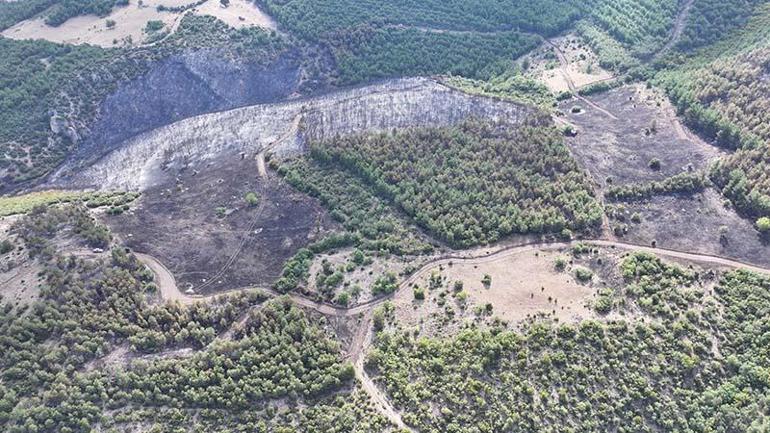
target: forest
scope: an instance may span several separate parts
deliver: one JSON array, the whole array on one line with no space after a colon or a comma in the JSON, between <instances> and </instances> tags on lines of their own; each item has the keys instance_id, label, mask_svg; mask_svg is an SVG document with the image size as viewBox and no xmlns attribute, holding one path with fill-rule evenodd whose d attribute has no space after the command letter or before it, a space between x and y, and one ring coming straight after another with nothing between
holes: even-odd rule
<instances>
[{"instance_id":1,"label":"forest","mask_svg":"<svg viewBox=\"0 0 770 433\"><path fill-rule=\"evenodd\" d=\"M770 186L767 182L770 159L767 148L770 141L770 134L767 102L770 98L770 86L764 79L770 54L770 7L764 5L758 7L746 25L726 39L703 50L683 64L673 69L660 71L652 81L664 88L687 124L705 137L724 147L738 150L717 163L712 170L711 179L742 213L755 217L770 215Z\"/></svg>"},{"instance_id":2,"label":"forest","mask_svg":"<svg viewBox=\"0 0 770 433\"><path fill-rule=\"evenodd\" d=\"M531 0L477 0L469 2L460 0L429 0L425 1L401 0L382 2L373 0L257 0L258 4L281 23L298 35L307 39L316 39L341 29L353 29L363 24L384 25L399 25L415 28L430 28L440 30L472 30L482 32L506 31L519 29L525 31L549 35L563 29L577 17L577 11L571 4L552 0L541 1Z\"/></svg>"},{"instance_id":3,"label":"forest","mask_svg":"<svg viewBox=\"0 0 770 433\"><path fill-rule=\"evenodd\" d=\"M497 73L501 73L509 69L511 60L536 47L542 40L538 37L513 31L490 34L477 33L436 32L412 28L390 27L379 28L368 26L361 26L353 30L333 35L330 40L337 62L340 84L351 84L369 81L373 79L417 75L449 74L472 78L488 79Z\"/></svg>"},{"instance_id":4,"label":"forest","mask_svg":"<svg viewBox=\"0 0 770 433\"><path fill-rule=\"evenodd\" d=\"M477 121L469 121L456 127L411 129L379 134L349 136L310 145L313 158L356 175L436 237L454 246L463 247L492 242L514 233L547 233L571 236L571 232L590 232L600 224L602 211L590 187L590 180L571 157L558 131L544 126L515 126Z\"/></svg>"},{"instance_id":5,"label":"forest","mask_svg":"<svg viewBox=\"0 0 770 433\"><path fill-rule=\"evenodd\" d=\"M768 352L760 340L769 335L770 279L744 271L733 271L720 275L683 269L646 254L631 254L618 264L623 286L609 290L610 304L598 303L597 307L605 312L622 307L627 316L610 320L585 320L573 325L538 321L518 330L469 326L456 336L437 338L415 337L405 330L390 328L378 334L376 345L366 364L399 408L405 411L404 420L424 432L532 432L588 432L603 431L636 432L670 431L689 432L765 432L767 424L757 413L767 413ZM713 292L703 289L712 280L716 283Z\"/></svg>"},{"instance_id":6,"label":"forest","mask_svg":"<svg viewBox=\"0 0 770 433\"><path fill-rule=\"evenodd\" d=\"M312 427L311 431L350 431L349 427L386 429L388 423L375 414L352 386L352 366L341 361L339 343L329 336L317 318L312 319L287 300L270 300L258 290L222 295L212 302L187 305L158 302L152 273L124 248L113 245L109 231L93 219L81 204L67 204L37 207L12 227L30 256L44 263L43 282L39 298L28 305L3 304L0 314L0 427L7 432L88 432L98 424L117 425L137 417L144 419L170 410L175 415L158 423L190 425L196 412L209 422L227 426L231 421L252 429ZM139 359L129 366L103 370L83 369L85 365L119 347L126 347ZM57 246L63 235L87 247L99 246L111 251L105 259L81 258L61 252ZM185 360L141 359L143 354L184 347L204 349ZM279 398L293 402L306 401L319 402L313 409L279 414L270 402ZM235 330L231 340L220 338L221 333L246 314L247 320ZM329 391L340 392L339 398L329 396ZM159 411L148 416L147 410Z\"/></svg>"}]
</instances>

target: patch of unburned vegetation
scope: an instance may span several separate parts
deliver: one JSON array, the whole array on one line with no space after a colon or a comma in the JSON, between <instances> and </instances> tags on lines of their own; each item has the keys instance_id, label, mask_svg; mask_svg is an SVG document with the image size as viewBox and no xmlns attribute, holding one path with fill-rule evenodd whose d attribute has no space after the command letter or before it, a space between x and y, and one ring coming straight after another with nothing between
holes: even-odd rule
<instances>
[{"instance_id":1,"label":"patch of unburned vegetation","mask_svg":"<svg viewBox=\"0 0 770 433\"><path fill-rule=\"evenodd\" d=\"M99 192L64 190L49 190L35 192L14 196L0 197L0 217L26 213L38 206L50 205L59 203L82 202L88 207L93 208L105 206L111 206L108 212L119 213L128 209L128 204L138 197L137 193L117 192Z\"/></svg>"}]
</instances>

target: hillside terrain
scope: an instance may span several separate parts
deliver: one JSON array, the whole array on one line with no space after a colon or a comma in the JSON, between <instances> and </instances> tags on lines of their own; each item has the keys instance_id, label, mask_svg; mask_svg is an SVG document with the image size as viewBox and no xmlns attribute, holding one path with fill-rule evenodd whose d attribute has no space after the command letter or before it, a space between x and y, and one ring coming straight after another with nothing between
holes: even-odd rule
<instances>
[{"instance_id":1,"label":"hillside terrain","mask_svg":"<svg viewBox=\"0 0 770 433\"><path fill-rule=\"evenodd\" d=\"M302 432L379 433L606 432L755 433L770 431L770 121L770 4L762 0L188 0L0 0L0 431L12 433L161 433Z\"/></svg>"}]
</instances>

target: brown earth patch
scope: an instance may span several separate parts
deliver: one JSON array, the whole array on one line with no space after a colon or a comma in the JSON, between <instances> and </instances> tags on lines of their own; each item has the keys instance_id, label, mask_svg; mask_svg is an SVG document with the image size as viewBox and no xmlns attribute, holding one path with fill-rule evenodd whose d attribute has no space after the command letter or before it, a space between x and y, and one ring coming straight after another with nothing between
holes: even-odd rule
<instances>
[{"instance_id":1,"label":"brown earth patch","mask_svg":"<svg viewBox=\"0 0 770 433\"><path fill-rule=\"evenodd\" d=\"M609 178L614 185L660 180L690 170L704 169L710 162L724 154L721 150L693 137L682 138L681 127L671 113L668 103L644 90L641 86L625 86L587 98L618 117L614 120L591 106L575 100L564 101L558 106L564 114L564 119L577 127L578 135L565 140L579 163L590 172L601 187L606 189ZM648 165L654 157L661 161L661 170L652 170ZM572 113L572 107L580 107L580 113Z\"/></svg>"},{"instance_id":2,"label":"brown earth patch","mask_svg":"<svg viewBox=\"0 0 770 433\"><path fill-rule=\"evenodd\" d=\"M279 276L285 261L303 247L327 234L335 225L317 201L295 191L272 172L267 179L259 177L255 159L233 155L221 157L198 170L190 168L177 170L168 169L159 183L143 193L135 208L126 214L103 218L118 237L131 249L157 257L173 274L180 289L184 291L190 289L199 294L208 294L248 286L268 286ZM258 196L258 204L250 206L244 198L251 191Z\"/></svg>"}]
</instances>

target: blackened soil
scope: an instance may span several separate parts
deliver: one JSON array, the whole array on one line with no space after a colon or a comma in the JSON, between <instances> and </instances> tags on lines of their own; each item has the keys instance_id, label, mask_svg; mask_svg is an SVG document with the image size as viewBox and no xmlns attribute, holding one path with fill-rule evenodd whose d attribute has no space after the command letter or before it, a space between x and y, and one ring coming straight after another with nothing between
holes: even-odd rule
<instances>
[{"instance_id":1,"label":"blackened soil","mask_svg":"<svg viewBox=\"0 0 770 433\"><path fill-rule=\"evenodd\" d=\"M112 230L131 248L136 251L152 255L162 261L173 273L181 290L193 289L196 293L207 294L252 285L259 287L268 285L280 276L284 262L300 249L334 229L335 225L317 201L295 191L272 172L266 180L258 176L256 162L251 158L232 155L222 157L197 170L189 169L165 173L166 180L144 193L135 208L119 216L105 217ZM249 206L244 197L250 192L256 193L258 204Z\"/></svg>"}]
</instances>

